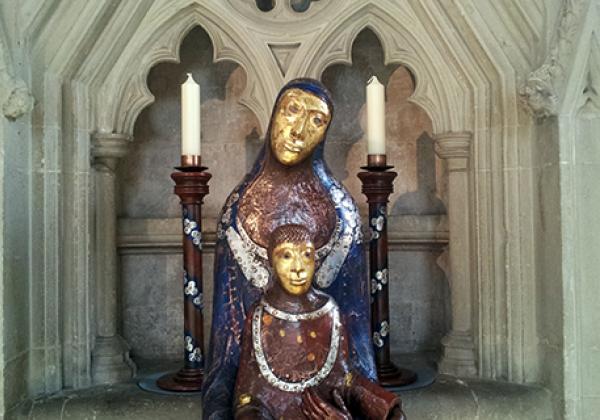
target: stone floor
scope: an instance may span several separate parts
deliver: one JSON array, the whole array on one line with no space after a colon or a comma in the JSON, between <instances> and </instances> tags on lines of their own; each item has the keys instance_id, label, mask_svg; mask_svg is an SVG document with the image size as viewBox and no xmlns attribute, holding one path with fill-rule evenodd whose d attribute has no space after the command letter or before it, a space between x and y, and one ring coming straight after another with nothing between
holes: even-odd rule
<instances>
[{"instance_id":1,"label":"stone floor","mask_svg":"<svg viewBox=\"0 0 600 420\"><path fill-rule=\"evenodd\" d=\"M552 419L550 393L541 387L480 380L460 379L441 375L432 386L402 393L405 412L409 420L432 419L477 419L481 420L494 419L521 419L525 420ZM84 390L67 392L35 400L21 406L18 411L8 418L17 420L30 419L42 420L67 419L85 420L90 419L104 420L113 419L143 420L200 419L202 410L199 396L158 395L141 390L134 380L130 382L108 386L98 386ZM141 368L141 374L148 374L153 369Z\"/></svg>"}]
</instances>

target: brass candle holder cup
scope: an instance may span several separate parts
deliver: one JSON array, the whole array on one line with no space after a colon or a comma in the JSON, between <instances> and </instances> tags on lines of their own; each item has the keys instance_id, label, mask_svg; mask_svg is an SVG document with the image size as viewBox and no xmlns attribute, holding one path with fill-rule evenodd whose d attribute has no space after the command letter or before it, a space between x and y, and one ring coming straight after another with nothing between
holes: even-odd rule
<instances>
[{"instance_id":1,"label":"brass candle holder cup","mask_svg":"<svg viewBox=\"0 0 600 420\"><path fill-rule=\"evenodd\" d=\"M181 165L175 168L180 171L185 172L203 172L208 168L201 165L201 155L181 155Z\"/></svg>"},{"instance_id":2,"label":"brass candle holder cup","mask_svg":"<svg viewBox=\"0 0 600 420\"><path fill-rule=\"evenodd\" d=\"M384 154L369 154L367 157L367 166L362 168L363 169L367 168L370 170L388 170L394 167L387 165L387 156Z\"/></svg>"}]
</instances>

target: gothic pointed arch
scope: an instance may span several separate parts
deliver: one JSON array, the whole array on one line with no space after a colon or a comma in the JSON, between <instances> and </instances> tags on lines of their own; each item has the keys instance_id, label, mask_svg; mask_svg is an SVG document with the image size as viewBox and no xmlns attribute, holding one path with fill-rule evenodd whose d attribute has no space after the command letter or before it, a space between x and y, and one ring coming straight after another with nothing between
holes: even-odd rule
<instances>
[{"instance_id":1,"label":"gothic pointed arch","mask_svg":"<svg viewBox=\"0 0 600 420\"><path fill-rule=\"evenodd\" d=\"M258 81L270 80L265 74L279 74L278 68L268 66L269 60L261 56L262 50L252 47L243 29L228 20L218 4L191 2L182 8L164 7L150 10L131 39L126 51L113 62L111 72L98 84L98 92L94 101L94 107L97 130L103 132L119 132L132 134L134 122L141 111L155 100L146 85L146 78L150 69L158 63L166 61L179 61L179 46L182 40L193 27L200 26L208 33L214 48L214 61L230 60L240 65L247 74L247 85L240 101L254 112L261 121L267 118L270 111L266 105L276 90L275 82L270 85Z\"/></svg>"},{"instance_id":2,"label":"gothic pointed arch","mask_svg":"<svg viewBox=\"0 0 600 420\"><path fill-rule=\"evenodd\" d=\"M424 108L434 122L434 131L440 132L471 128L471 121L460 121L459 113L449 113L443 110L462 108L469 106L468 86L461 84L457 78L446 76L457 72L444 59L432 43L431 34L427 34L416 16L407 16L400 13L394 13L374 3L365 3L347 9L337 24L328 27L315 37L315 43L302 45L307 50L297 55L310 57L294 69L296 74L306 74L318 78L326 68L336 63L351 64L351 52L353 42L357 35L365 29L371 30L378 38L384 50L384 64L396 63L404 65L415 75L416 83L415 91L409 100Z\"/></svg>"}]
</instances>

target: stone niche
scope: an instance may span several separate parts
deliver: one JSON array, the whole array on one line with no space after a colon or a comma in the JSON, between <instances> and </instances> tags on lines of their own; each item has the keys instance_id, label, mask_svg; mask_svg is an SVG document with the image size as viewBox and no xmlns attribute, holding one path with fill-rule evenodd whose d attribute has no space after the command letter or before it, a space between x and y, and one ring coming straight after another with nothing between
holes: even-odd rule
<instances>
[{"instance_id":1,"label":"stone niche","mask_svg":"<svg viewBox=\"0 0 600 420\"><path fill-rule=\"evenodd\" d=\"M210 327L212 300L212 273L215 220L228 194L251 167L263 141L259 120L239 102L246 83L246 74L239 65L226 61L213 63L213 47L207 33L197 26L185 37L180 50L181 63L161 63L150 71L146 82L156 101L142 112L136 121L132 149L119 165L119 248L122 291L120 308L122 334L129 344L134 360L181 358L182 340L181 254L179 232L179 206L170 175L180 156L180 117L179 88L188 73L192 73L201 86L202 159L211 172L210 193L205 200L203 221L206 241L204 267L206 338ZM437 353L440 349L440 340L450 329L450 305L445 248L448 238L446 219L447 187L445 164L435 155L431 121L422 109L407 100L414 90L414 78L405 67L384 64L383 50L375 34L367 29L356 36L352 51L352 65L335 64L323 71L322 80L332 92L335 105L334 118L327 138L326 158L334 174L350 190L366 220L367 206L356 175L366 160L366 133L365 82L374 73L386 86L387 149L389 161L398 173L388 209L390 216L390 240L392 347L394 353Z\"/></svg>"}]
</instances>

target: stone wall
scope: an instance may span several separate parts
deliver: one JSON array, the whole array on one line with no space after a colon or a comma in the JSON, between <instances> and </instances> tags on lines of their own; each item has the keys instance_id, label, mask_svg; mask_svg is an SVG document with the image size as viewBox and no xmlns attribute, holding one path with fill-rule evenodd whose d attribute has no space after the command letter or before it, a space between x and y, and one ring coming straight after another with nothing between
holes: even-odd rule
<instances>
[{"instance_id":1,"label":"stone wall","mask_svg":"<svg viewBox=\"0 0 600 420\"><path fill-rule=\"evenodd\" d=\"M95 308L119 295L121 329L129 338L142 313L148 326L154 322L141 308L145 304L160 319L179 326L176 316L159 314L179 301L166 277L176 276L179 243L177 209L168 175L178 155L177 139L170 138L178 115L175 108L148 120L164 122L166 134L151 137L170 157L152 156L160 147L144 147L144 138L132 129L141 111L155 100L147 88L147 72L159 62L176 60L183 36L193 27L200 24L211 37L216 65L198 67L199 74L218 65L224 75L206 107L205 136L219 132L208 125L221 121L221 112L233 112L222 119L243 125L218 128L237 144L223 144L219 138L206 151L208 167L220 167L218 146L239 160L226 180L213 179L206 209L216 213L221 201L255 156L274 96L286 79L302 75L322 77L347 108L338 108L359 116L336 137L333 129L330 140L337 152L327 152L334 170L362 203L354 175L364 156L358 128L364 126L360 99L343 97L360 91L343 87L362 76L355 39L365 28L371 29L383 46L383 59L377 48L369 52L391 85L401 83L402 88L388 90L388 99L403 107L402 114L424 123L420 142L399 137L389 148L399 148L393 162L400 174L392 210L394 264L402 266L416 296L393 291L406 331L443 331L449 326L434 327L426 317L412 317L420 326L411 326L407 314L432 314L424 309L409 309L405 301L439 306L446 279L463 290L458 302L472 305L464 337L477 346L470 359L480 377L518 382L539 382L553 390L554 416L575 419L597 411L598 396L589 389L599 376L596 342L586 331L596 324L595 289L597 227L593 218L597 197L589 181L598 177L595 150L596 118L580 112L586 103L597 104L599 0L508 0L501 2L448 1L336 0L312 2L308 11L297 13L280 0L270 12L257 11L253 0L171 0L82 2L25 0L0 3L1 42L7 53L0 54L1 81L20 79L36 99L36 107L15 120L12 111L1 116L2 278L0 285L0 415L34 395L90 385L97 324L115 319L116 312L98 321ZM122 288L95 295L97 283L118 284L115 267L97 249L112 253L114 216L106 225L96 210L102 207L95 196L94 173L107 169L91 140L110 155L136 133L137 138L127 159L134 171L120 170L120 185L136 187L121 193L120 245ZM444 166L435 163L435 184L429 138L450 147L441 151L465 172L446 188ZM440 251L448 240L448 230L459 235L454 247L470 250L451 261ZM423 335L394 343L395 348L425 346L428 338ZM403 69L410 68L416 82L410 99L402 100L411 89ZM170 355L160 334L155 344L156 354ZM147 185L138 177L156 173L155 185ZM152 264L143 277L138 272L151 253ZM427 112L431 122L421 120L414 103ZM176 108L175 90L164 88ZM388 132L404 133L401 124ZM448 224L440 203L448 209Z\"/></svg>"},{"instance_id":2,"label":"stone wall","mask_svg":"<svg viewBox=\"0 0 600 420\"><path fill-rule=\"evenodd\" d=\"M448 284L445 275L436 262L442 250L440 244L410 250L399 237L405 229L431 229L433 219L442 225L432 227L443 231L446 193L444 167L434 153L430 119L418 106L406 101L414 89L412 75L403 67L383 64L383 52L375 35L365 30L354 42L352 66L335 65L326 70L322 79L332 92L335 105L335 116L327 138L326 158L334 174L352 191L364 217L368 210L356 175L366 160L366 140L365 83L371 74L377 74L387 85L387 122L388 158L399 173L389 207L392 244L391 260L392 350L398 352L439 351L440 340L449 328ZM124 235L131 231L132 219L171 219L179 216L179 202L172 192L173 185L169 176L179 157L179 89L186 72L192 72L202 87L202 156L213 175L210 184L211 192L205 201L205 230L215 232L214 220L226 197L253 163L261 143L257 121L249 111L237 103L245 83L245 74L238 66L225 62L212 64L212 45L206 33L197 27L181 43L181 64L161 64L152 69L148 77L148 86L156 98L155 103L142 112L135 126L133 147L120 164L120 226ZM181 257L173 250L141 255L125 247L121 260L123 334L130 344L134 356L146 358L176 358L180 356L182 320L180 283ZM212 284L212 258L209 252L205 261L205 286ZM208 332L212 294L205 293Z\"/></svg>"},{"instance_id":3,"label":"stone wall","mask_svg":"<svg viewBox=\"0 0 600 420\"><path fill-rule=\"evenodd\" d=\"M597 235L600 230L600 219L597 214L597 210L600 206L600 188L589 181L600 179L600 143L598 135L600 131L600 91L594 91L578 111L575 124L577 132L577 140L570 165L574 180L572 193L574 200L565 204L575 212L569 215L574 218L572 227L575 239L573 245L565 250L569 257L574 257L574 275L572 279L575 289L567 295L565 301L575 309L575 313L567 318L568 340L572 337L577 344L566 353L567 370L571 375L570 380L574 382L574 389L570 389L567 395L567 405L574 408L582 418L593 418L600 410L600 339L600 335L593 333L600 322L600 306L597 300L600 295L600 285L598 281L600 246ZM600 87L600 38L596 39L596 66L595 85ZM579 375L572 375L571 365L579 370Z\"/></svg>"},{"instance_id":4,"label":"stone wall","mask_svg":"<svg viewBox=\"0 0 600 420\"><path fill-rule=\"evenodd\" d=\"M32 176L29 157L31 152L28 136L29 129L23 121L12 123L3 120L0 124L0 138L3 159L0 165L1 176L4 181L4 188L2 200L2 216L11 223L4 224L2 235L2 277L0 309L0 329L2 346L0 352L0 372L2 384L0 402L9 407L25 399L28 393L32 344L30 340L31 310L30 303L31 285L29 279L29 262L30 254L29 243L31 231L29 226L30 198L26 193ZM3 158L10 155L10 159Z\"/></svg>"},{"instance_id":5,"label":"stone wall","mask_svg":"<svg viewBox=\"0 0 600 420\"><path fill-rule=\"evenodd\" d=\"M31 373L31 359L35 352L34 346L40 344L31 338L32 313L31 305L37 303L31 301L32 291L40 283L30 280L32 238L35 234L31 218L33 213L30 187L37 171L32 164L33 149L31 122L29 118L32 102L25 79L28 71L27 63L23 59L25 52L18 41L17 12L2 4L0 8L0 99L0 217L2 224L0 232L0 419L7 409L26 399L35 379L35 375ZM43 231L36 234L43 235Z\"/></svg>"},{"instance_id":6,"label":"stone wall","mask_svg":"<svg viewBox=\"0 0 600 420\"><path fill-rule=\"evenodd\" d=\"M148 77L148 85L157 102L143 111L136 123L134 134L135 141L129 153L121 162L119 171L121 232L126 235L131 229L131 219L159 219L163 221L180 217L179 199L173 194L173 183L170 176L180 157L180 86L187 72L191 72L201 87L202 143L203 162L213 174L210 184L210 192L203 207L205 230L214 233L216 228L216 217L229 193L240 181L253 162L258 151L258 124L253 114L238 102L245 83L245 74L240 67L230 62L212 64L213 48L208 35L200 28L195 28L185 39L181 47L181 64L161 64L152 69ZM183 324L181 289L182 260L178 250L163 251L159 254L140 255L130 251L121 257L123 334L131 346L133 355L146 358L176 358L180 356ZM212 281L212 256L208 254L204 262L206 288ZM169 223L168 232L176 236L179 231L178 223ZM210 331L210 310L206 310L207 332ZM210 308L210 294L207 293L206 307ZM157 220L150 229L157 229Z\"/></svg>"}]
</instances>

